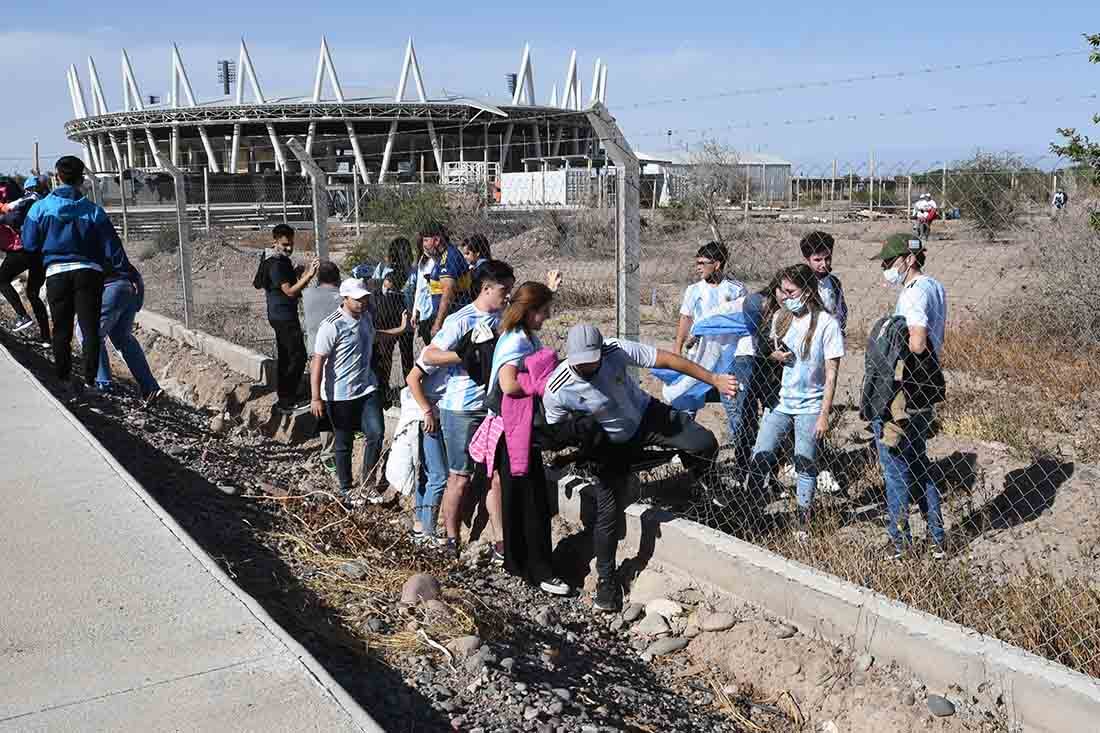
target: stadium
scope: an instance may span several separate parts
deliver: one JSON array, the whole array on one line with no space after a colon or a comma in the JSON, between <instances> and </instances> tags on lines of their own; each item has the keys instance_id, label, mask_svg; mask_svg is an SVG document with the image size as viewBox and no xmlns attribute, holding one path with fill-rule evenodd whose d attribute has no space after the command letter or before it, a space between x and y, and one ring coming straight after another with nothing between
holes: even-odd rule
<instances>
[{"instance_id":1,"label":"stadium","mask_svg":"<svg viewBox=\"0 0 1100 733\"><path fill-rule=\"evenodd\" d=\"M411 38L405 48L395 90L361 95L345 94L327 41L322 38L311 95L297 97L266 98L245 41L241 41L237 63L219 62L226 98L210 101L196 100L179 48L171 48L171 75L168 99L143 96L126 50L122 50L122 102L112 112L93 60L88 58L88 90L74 64L67 72L74 117L65 127L68 138L82 146L86 163L96 174L157 170L169 163L186 172L246 177L301 172L301 165L286 143L296 137L325 171L367 184L432 181L447 184L476 183L495 186L501 173L591 167L603 154L583 110L595 101L606 102L607 66L597 59L586 99L575 50L569 58L560 94L556 82L545 104L537 104L531 51L525 46L516 72L503 75L509 95L501 101L462 96L429 97Z\"/></svg>"}]
</instances>

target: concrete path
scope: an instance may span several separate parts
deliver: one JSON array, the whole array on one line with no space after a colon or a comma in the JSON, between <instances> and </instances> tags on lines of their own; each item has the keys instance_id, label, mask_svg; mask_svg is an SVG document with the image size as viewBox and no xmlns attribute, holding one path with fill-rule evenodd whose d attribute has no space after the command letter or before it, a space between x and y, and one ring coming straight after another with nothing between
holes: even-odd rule
<instances>
[{"instance_id":1,"label":"concrete path","mask_svg":"<svg viewBox=\"0 0 1100 733\"><path fill-rule=\"evenodd\" d=\"M81 425L4 348L0 347L0 580L0 731L381 731L372 720L300 645L275 623L257 603L233 583Z\"/></svg>"}]
</instances>

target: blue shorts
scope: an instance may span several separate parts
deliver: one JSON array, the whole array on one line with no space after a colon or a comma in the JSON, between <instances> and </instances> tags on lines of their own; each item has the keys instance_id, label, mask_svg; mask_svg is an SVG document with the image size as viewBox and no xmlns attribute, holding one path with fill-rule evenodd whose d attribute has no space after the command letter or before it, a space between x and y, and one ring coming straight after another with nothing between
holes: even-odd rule
<instances>
[{"instance_id":1,"label":"blue shorts","mask_svg":"<svg viewBox=\"0 0 1100 733\"><path fill-rule=\"evenodd\" d=\"M469 453L469 445L475 433L487 415L487 411L452 411L440 409L441 430L446 453L449 473L467 476L473 475L474 462Z\"/></svg>"}]
</instances>

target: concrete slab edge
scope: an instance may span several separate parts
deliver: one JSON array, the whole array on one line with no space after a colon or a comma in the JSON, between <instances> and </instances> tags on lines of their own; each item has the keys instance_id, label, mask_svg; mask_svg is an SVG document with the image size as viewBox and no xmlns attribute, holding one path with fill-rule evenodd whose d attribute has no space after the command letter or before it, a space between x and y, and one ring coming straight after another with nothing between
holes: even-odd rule
<instances>
[{"instance_id":1,"label":"concrete slab edge","mask_svg":"<svg viewBox=\"0 0 1100 733\"><path fill-rule=\"evenodd\" d=\"M13 357L7 348L0 343L0 351L11 366L28 376L35 387L55 409L61 411L65 418L112 468L130 489L153 513L211 576L246 608L252 616L279 640L306 671L364 733L384 733L384 729L359 705L311 654L270 616L258 601L234 583L220 567L160 505L63 404L56 399L38 379Z\"/></svg>"},{"instance_id":2,"label":"concrete slab edge","mask_svg":"<svg viewBox=\"0 0 1100 733\"><path fill-rule=\"evenodd\" d=\"M143 328L187 345L226 364L230 369L259 383L270 387L274 385L275 371L275 363L274 359L236 344L200 331L187 328L177 320L152 311L144 310L138 313L135 319L136 323Z\"/></svg>"},{"instance_id":3,"label":"concrete slab edge","mask_svg":"<svg viewBox=\"0 0 1100 733\"><path fill-rule=\"evenodd\" d=\"M801 629L805 633L857 651L872 654L880 665L894 662L917 675L932 692L942 693L955 683L969 696L983 697L978 688L984 683L1003 695L1009 718L1029 731L1060 733L1070 730L1100 730L1100 681L955 623L949 622L877 593L702 525L644 505L633 504L625 510L625 545L679 572L764 609ZM581 494L566 497L559 489L558 510L565 519L582 523Z\"/></svg>"}]
</instances>

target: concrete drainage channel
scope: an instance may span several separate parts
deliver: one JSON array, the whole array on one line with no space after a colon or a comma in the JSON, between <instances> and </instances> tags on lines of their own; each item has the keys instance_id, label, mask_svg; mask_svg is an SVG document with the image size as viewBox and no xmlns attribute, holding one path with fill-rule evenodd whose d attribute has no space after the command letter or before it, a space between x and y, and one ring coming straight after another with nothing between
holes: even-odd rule
<instances>
[{"instance_id":1,"label":"concrete drainage channel","mask_svg":"<svg viewBox=\"0 0 1100 733\"><path fill-rule=\"evenodd\" d=\"M960 687L966 695L979 695L979 688L993 684L1003 691L1006 706L1022 730L1058 732L1100 730L1100 681L966 628L941 619L704 526L637 503L625 510L624 552L630 549L704 584L756 606L831 643L896 664L919 676L930 688ZM178 321L145 311L137 319L142 328L190 346L253 381L266 385L273 374L272 359L224 340L184 328ZM558 495L558 511L565 520L587 525L593 509L591 496L583 491L570 496Z\"/></svg>"}]
</instances>

